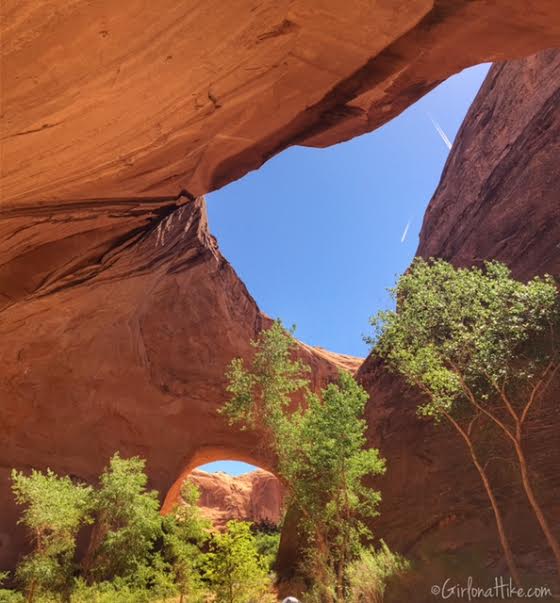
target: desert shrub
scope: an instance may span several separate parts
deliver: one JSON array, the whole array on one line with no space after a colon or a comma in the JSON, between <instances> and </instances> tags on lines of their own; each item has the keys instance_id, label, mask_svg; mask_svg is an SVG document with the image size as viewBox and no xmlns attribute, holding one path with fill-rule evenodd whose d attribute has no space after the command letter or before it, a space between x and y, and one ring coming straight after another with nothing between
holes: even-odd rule
<instances>
[{"instance_id":1,"label":"desert shrub","mask_svg":"<svg viewBox=\"0 0 560 603\"><path fill-rule=\"evenodd\" d=\"M409 562L399 555L391 551L385 542L381 541L380 549L368 548L362 550L359 557L350 563L348 568L349 595L348 600L352 603L382 603L387 583L405 572L409 569Z\"/></svg>"},{"instance_id":2,"label":"desert shrub","mask_svg":"<svg viewBox=\"0 0 560 603\"><path fill-rule=\"evenodd\" d=\"M2 587L9 578L9 572L1 571L0 574L0 603L23 603L24 599L22 594L12 590L3 588Z\"/></svg>"}]
</instances>

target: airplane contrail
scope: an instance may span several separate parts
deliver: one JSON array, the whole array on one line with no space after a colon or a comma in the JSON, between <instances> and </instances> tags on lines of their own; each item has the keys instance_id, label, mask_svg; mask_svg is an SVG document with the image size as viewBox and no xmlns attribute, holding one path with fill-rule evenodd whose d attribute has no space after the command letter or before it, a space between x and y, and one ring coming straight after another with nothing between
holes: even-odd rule
<instances>
[{"instance_id":1,"label":"airplane contrail","mask_svg":"<svg viewBox=\"0 0 560 603\"><path fill-rule=\"evenodd\" d=\"M437 121L428 113L429 114L427 114L436 130L445 144L450 151L453 145Z\"/></svg>"},{"instance_id":2,"label":"airplane contrail","mask_svg":"<svg viewBox=\"0 0 560 603\"><path fill-rule=\"evenodd\" d=\"M410 219L406 225L400 240L401 243L405 243L404 242L406 238L411 224L411 220Z\"/></svg>"}]
</instances>

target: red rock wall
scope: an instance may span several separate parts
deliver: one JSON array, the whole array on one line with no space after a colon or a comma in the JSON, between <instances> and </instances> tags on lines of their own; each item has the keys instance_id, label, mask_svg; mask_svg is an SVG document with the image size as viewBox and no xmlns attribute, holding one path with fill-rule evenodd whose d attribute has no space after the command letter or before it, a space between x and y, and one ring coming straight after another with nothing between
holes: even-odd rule
<instances>
[{"instance_id":1,"label":"red rock wall","mask_svg":"<svg viewBox=\"0 0 560 603\"><path fill-rule=\"evenodd\" d=\"M493 65L457 136L438 187L428 207L420 237L419 255L442 257L460 266L478 264L484 259L497 258L510 265L518 279L548 272L560 277L560 208L557 185L560 173L560 51L548 51L526 59ZM478 575L507 574L486 495L461 441L444 426L438 428L416 417L417 394L370 357L357 373L372 396L367 409L370 442L379 447L389 463L387 475L379 484L383 493L380 518L375 522L376 534L415 560L427 583L413 586L419 601L430 601L429 585L443 576ZM511 452L498 446L487 465L500 501L516 558L521 568L538 583L554 583L554 565L538 524L530 513L515 470L504 460ZM555 384L534 414L525 443L538 496L553 527L560 539L560 477L559 414L560 382Z\"/></svg>"},{"instance_id":2,"label":"red rock wall","mask_svg":"<svg viewBox=\"0 0 560 603\"><path fill-rule=\"evenodd\" d=\"M228 458L243 460L267 468L275 462L264 454L259 434L232 429L217 411L226 400L224 371L232 358L251 354L250 341L271 320L262 314L208 232L203 199L170 200L163 209L148 202L114 202L108 214L99 214L96 202L12 214L0 223L3 297L0 315L0 413L2 436L0 480L0 567L9 567L23 549L23 532L15 526L17 513L9 487L9 468L47 468L93 482L114 452L145 457L151 486L174 499L183 476L204 462ZM357 366L359 361L301 345L298 352L312 367L315 387L336 376L339 366Z\"/></svg>"},{"instance_id":3,"label":"red rock wall","mask_svg":"<svg viewBox=\"0 0 560 603\"><path fill-rule=\"evenodd\" d=\"M263 458L256 434L238 434L215 413L224 398L224 368L232 357L250 353L249 340L268 322L224 258L206 227L203 204L196 196L234 180L291 144L326 146L373 129L393 117L451 73L481 61L518 57L560 44L559 1L413 0L386 2L324 0L203 2L170 0L150 4L145 2L6 0L1 19L0 252L0 567L11 567L23 546L22 533L15 528L16 512L9 489L9 468L46 467L92 481L114 451L146 457L152 485L173 498L181 479L197 465L220 458L236 458L271 468L274 459ZM300 354L311 364L316 387L335 374L338 366L355 367L357 361L301 345ZM390 432L392 409L370 411L373 431ZM412 426L400 442L417 443ZM406 531L404 505L399 521ZM404 460L409 452L397 447Z\"/></svg>"},{"instance_id":4,"label":"red rock wall","mask_svg":"<svg viewBox=\"0 0 560 603\"><path fill-rule=\"evenodd\" d=\"M386 122L444 79L471 64L524 56L560 45L560 7L557 0L394 0L388 2L325 0L161 0L157 2L100 0L5 0L2 5L1 37L3 204L21 207L88 199L175 196L184 189L198 196L243 175L289 145L327 146L373 129Z\"/></svg>"},{"instance_id":5,"label":"red rock wall","mask_svg":"<svg viewBox=\"0 0 560 603\"><path fill-rule=\"evenodd\" d=\"M201 495L199 504L204 515L211 520L215 527L223 529L229 520L249 521L258 524L266 524L279 525L282 518L283 492L280 482L275 476L268 472L260 470L234 477L222 472L216 473L209 473L199 470L194 470L188 479L199 488Z\"/></svg>"},{"instance_id":6,"label":"red rock wall","mask_svg":"<svg viewBox=\"0 0 560 603\"><path fill-rule=\"evenodd\" d=\"M558 186L560 179L560 63L558 51L551 50L524 60L497 64L491 69L458 134L438 188L427 209L420 237L418 255L443 257L458 265L471 265L487 258L495 258L507 263L520 279L547 272L560 278L560 208Z\"/></svg>"}]
</instances>

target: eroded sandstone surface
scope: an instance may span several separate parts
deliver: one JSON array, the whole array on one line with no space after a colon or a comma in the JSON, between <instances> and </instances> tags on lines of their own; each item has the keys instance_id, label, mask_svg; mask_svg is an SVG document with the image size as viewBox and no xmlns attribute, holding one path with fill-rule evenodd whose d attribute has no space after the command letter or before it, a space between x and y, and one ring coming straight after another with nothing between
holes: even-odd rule
<instances>
[{"instance_id":1,"label":"eroded sandstone surface","mask_svg":"<svg viewBox=\"0 0 560 603\"><path fill-rule=\"evenodd\" d=\"M560 208L558 184L560 180L560 64L558 51L550 50L520 61L512 61L495 65L489 73L459 132L440 184L426 212L420 238L418 255L443 257L458 265L468 266L493 257L509 264L517 278L529 278L537 274L548 273L560 278Z\"/></svg>"},{"instance_id":2,"label":"eroded sandstone surface","mask_svg":"<svg viewBox=\"0 0 560 603\"><path fill-rule=\"evenodd\" d=\"M442 257L461 267L480 263L495 257L509 265L518 279L547 273L560 277L560 206L557 187L560 180L560 51L548 51L526 59L493 65L457 136L438 187L428 207L420 237L418 255ZM488 501L462 442L444 425L438 428L415 417L417 394L384 369L379 360L368 358L357 373L371 395L367 410L370 443L379 447L388 461L389 471L380 484L383 494L380 517L375 522L376 533L420 564L426 578L416 601L430 600L429 582L438 583L439 576L477 575L486 566L488 574L506 574ZM522 493L516 471L507 461L510 453L495 439L490 444L482 438L481 444L504 514L506 524L519 565L539 582L552 580L554 565L539 528ZM560 410L560 383L559 379L536 408L524 442L540 500L553 527L560 538Z\"/></svg>"},{"instance_id":3,"label":"eroded sandstone surface","mask_svg":"<svg viewBox=\"0 0 560 603\"><path fill-rule=\"evenodd\" d=\"M524 56L560 45L560 7L557 0L393 0L384 2L325 0L160 0L154 4L140 0L87 2L83 0L8 0L2 3L1 44L2 108L1 112L2 206L26 207L88 199L107 199L107 214L113 198L175 196L183 189L197 197L258 167L268 158L291 145L327 146L374 129L389 120L448 76L472 64Z\"/></svg>"},{"instance_id":4,"label":"eroded sandstone surface","mask_svg":"<svg viewBox=\"0 0 560 603\"><path fill-rule=\"evenodd\" d=\"M268 322L221 253L207 226L201 194L235 179L291 144L326 146L370 130L384 123L452 73L478 62L519 57L560 45L560 6L556 0L522 1L412 0L385 2L325 0L146 2L9 0L2 5L1 43L0 233L0 567L11 567L24 546L9 488L9 468L47 468L92 481L115 451L146 457L151 485L174 500L181 480L202 462L233 457L273 470L274 460L265 456L257 434L234 431L216 413L224 398L224 369L231 358L250 354L249 340ZM558 125L557 56L549 55L494 68L465 123L425 223L420 251L463 262L495 255L513 263L520 276L558 268L555 235ZM372 444L380 445L392 468L383 485L385 499L378 532L405 552L417 550L435 534L437 553L496 542L480 512L485 505L461 451L450 438L415 420L410 393L368 360L359 373L373 395L368 411ZM537 450L547 511L558 513L557 426L548 418L536 427L531 441ZM301 345L298 353L311 365L315 388L332 378L340 365L354 371L360 361ZM521 520L521 504L512 496L508 521L519 533L518 541L533 556L532 525Z\"/></svg>"}]
</instances>

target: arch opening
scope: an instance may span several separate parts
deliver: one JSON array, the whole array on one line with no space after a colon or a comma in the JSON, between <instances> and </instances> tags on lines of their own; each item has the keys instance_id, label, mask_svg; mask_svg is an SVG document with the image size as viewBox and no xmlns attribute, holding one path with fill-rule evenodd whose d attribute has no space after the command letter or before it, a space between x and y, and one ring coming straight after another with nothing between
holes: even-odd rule
<instances>
[{"instance_id":1,"label":"arch opening","mask_svg":"<svg viewBox=\"0 0 560 603\"><path fill-rule=\"evenodd\" d=\"M358 357L365 357L370 351L361 336L368 330L368 317L393 304L385 289L394 285L395 275L405 272L416 252L425 211L436 189L453 142L463 120L489 69L490 64L479 64L449 78L380 128L327 148L292 146L273 157L258 169L206 196L211 230L219 242L221 249L264 312L270 316L282 318L286 325L297 324L297 339L311 345Z\"/></svg>"},{"instance_id":2,"label":"arch opening","mask_svg":"<svg viewBox=\"0 0 560 603\"><path fill-rule=\"evenodd\" d=\"M229 520L248 521L259 529L277 530L282 522L284 511L284 491L280 481L274 473L254 461L249 464L246 459L222 457L200 464L194 463L180 475L168 493L164 503L163 511L167 512L177 505L181 504L181 490L184 483L188 481L194 484L200 492L199 506L204 516L211 521L213 527L220 530L225 528Z\"/></svg>"}]
</instances>

